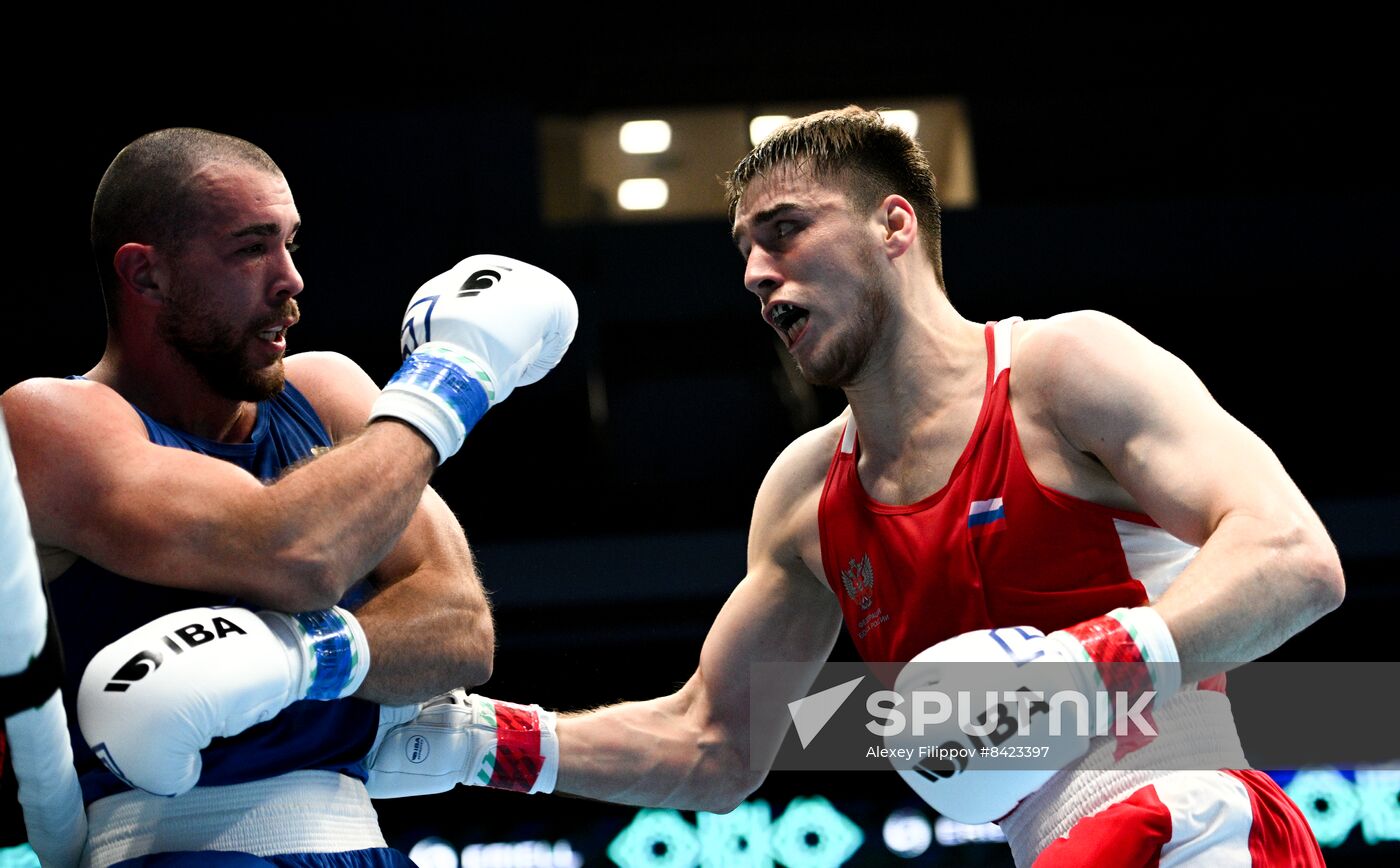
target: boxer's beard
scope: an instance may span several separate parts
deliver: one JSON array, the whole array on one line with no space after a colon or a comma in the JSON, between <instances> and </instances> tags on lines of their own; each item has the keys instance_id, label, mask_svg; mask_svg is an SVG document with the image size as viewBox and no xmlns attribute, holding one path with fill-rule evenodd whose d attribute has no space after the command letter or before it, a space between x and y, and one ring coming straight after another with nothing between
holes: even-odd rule
<instances>
[{"instance_id":1,"label":"boxer's beard","mask_svg":"<svg viewBox=\"0 0 1400 868\"><path fill-rule=\"evenodd\" d=\"M844 318L840 326L844 333L821 357L811 359L806 366L798 365L804 377L812 385L843 387L853 384L859 378L882 334L890 311L889 295L894 289L881 273L873 250L862 247L861 260L865 274L858 287L858 297L855 312Z\"/></svg>"},{"instance_id":2,"label":"boxer's beard","mask_svg":"<svg viewBox=\"0 0 1400 868\"><path fill-rule=\"evenodd\" d=\"M202 302L204 290L196 285L183 285L170 293L157 323L161 337L181 355L216 394L231 400L256 402L266 400L279 393L286 383L283 361L279 355L274 364L259 366L250 358L250 349L260 340L256 334L273 322L299 315L295 299L287 299L278 310L272 311L261 321L242 328L219 321L217 312Z\"/></svg>"}]
</instances>

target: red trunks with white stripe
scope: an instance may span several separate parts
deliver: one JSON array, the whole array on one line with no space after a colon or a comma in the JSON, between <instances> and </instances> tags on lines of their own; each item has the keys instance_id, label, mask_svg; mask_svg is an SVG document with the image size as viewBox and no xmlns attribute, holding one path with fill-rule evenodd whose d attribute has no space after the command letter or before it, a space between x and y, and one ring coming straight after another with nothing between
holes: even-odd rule
<instances>
[{"instance_id":1,"label":"red trunks with white stripe","mask_svg":"<svg viewBox=\"0 0 1400 868\"><path fill-rule=\"evenodd\" d=\"M1180 772L1161 779L1077 823L1065 837L1058 838L1035 859L1034 868L1077 868L1084 865L1167 868L1174 866L1210 866L1214 868L1326 866L1317 842L1300 810L1266 774L1253 770L1229 770L1216 772Z\"/></svg>"}]
</instances>

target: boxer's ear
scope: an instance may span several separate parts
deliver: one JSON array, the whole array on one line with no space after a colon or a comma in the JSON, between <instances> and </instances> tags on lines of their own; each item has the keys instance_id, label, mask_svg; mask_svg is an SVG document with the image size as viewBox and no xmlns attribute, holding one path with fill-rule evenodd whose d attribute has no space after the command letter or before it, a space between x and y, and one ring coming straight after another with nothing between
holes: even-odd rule
<instances>
[{"instance_id":1,"label":"boxer's ear","mask_svg":"<svg viewBox=\"0 0 1400 868\"><path fill-rule=\"evenodd\" d=\"M879 206L877 218L882 230L881 242L887 256L892 260L901 256L917 241L918 220L913 206L908 200L896 193L886 197Z\"/></svg>"},{"instance_id":2,"label":"boxer's ear","mask_svg":"<svg viewBox=\"0 0 1400 868\"><path fill-rule=\"evenodd\" d=\"M162 304L165 299L164 287L158 273L159 257L153 245L134 243L127 243L118 248L113 257L113 268L121 284L124 296L129 293L135 300L147 304Z\"/></svg>"}]
</instances>

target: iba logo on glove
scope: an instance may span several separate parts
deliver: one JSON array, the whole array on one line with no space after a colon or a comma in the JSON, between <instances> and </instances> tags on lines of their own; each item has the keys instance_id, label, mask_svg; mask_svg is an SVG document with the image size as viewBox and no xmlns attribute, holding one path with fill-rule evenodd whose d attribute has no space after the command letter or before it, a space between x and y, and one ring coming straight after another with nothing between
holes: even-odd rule
<instances>
[{"instance_id":1,"label":"iba logo on glove","mask_svg":"<svg viewBox=\"0 0 1400 868\"><path fill-rule=\"evenodd\" d=\"M431 745L427 738L421 735L415 735L405 743L405 757L410 763L420 764L427 759L431 749Z\"/></svg>"},{"instance_id":2,"label":"iba logo on glove","mask_svg":"<svg viewBox=\"0 0 1400 868\"><path fill-rule=\"evenodd\" d=\"M477 296L481 291L494 285L502 279L501 274L494 270L478 270L466 279L457 293L458 298Z\"/></svg>"},{"instance_id":3,"label":"iba logo on glove","mask_svg":"<svg viewBox=\"0 0 1400 868\"><path fill-rule=\"evenodd\" d=\"M438 293L414 298L406 311L401 330L401 352L406 357L423 344L432 340L431 326L433 313L441 297ZM503 280L501 272L512 270L503 266L496 269L483 269L475 271L465 279L454 295L458 298L474 297Z\"/></svg>"},{"instance_id":4,"label":"iba logo on glove","mask_svg":"<svg viewBox=\"0 0 1400 868\"><path fill-rule=\"evenodd\" d=\"M163 643L173 653L178 654L216 639L221 639L233 633L246 635L246 631L229 620L216 616L209 627L199 623L188 625L175 630L172 634L160 637ZM164 662L164 655L158 648L140 651L119 668L104 687L105 692L124 692L133 684L156 670Z\"/></svg>"}]
</instances>

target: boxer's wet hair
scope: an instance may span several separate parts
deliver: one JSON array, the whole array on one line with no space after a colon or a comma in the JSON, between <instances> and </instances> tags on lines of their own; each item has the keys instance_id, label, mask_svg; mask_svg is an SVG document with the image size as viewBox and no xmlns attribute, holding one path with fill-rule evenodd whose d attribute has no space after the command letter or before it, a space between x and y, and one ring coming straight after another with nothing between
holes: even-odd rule
<instances>
[{"instance_id":1,"label":"boxer's wet hair","mask_svg":"<svg viewBox=\"0 0 1400 868\"><path fill-rule=\"evenodd\" d=\"M889 194L900 194L913 205L919 224L921 243L935 270L940 287L944 284L941 261L941 209L936 190L936 181L924 151L903 130L886 122L879 113L851 105L843 109L824 111L791 120L774 131L741 160L725 180L729 218L732 225L743 193L751 181L784 166L845 186L846 195L856 209L873 209Z\"/></svg>"},{"instance_id":2,"label":"boxer's wet hair","mask_svg":"<svg viewBox=\"0 0 1400 868\"><path fill-rule=\"evenodd\" d=\"M281 176L281 170L263 150L242 139L197 128L169 128L144 135L125 147L106 170L96 191L90 226L90 236L105 300L109 324L115 325L120 283L113 267L114 254L124 243L145 243L178 252L199 222L201 203L191 182L196 171L213 162L248 166Z\"/></svg>"}]
</instances>

